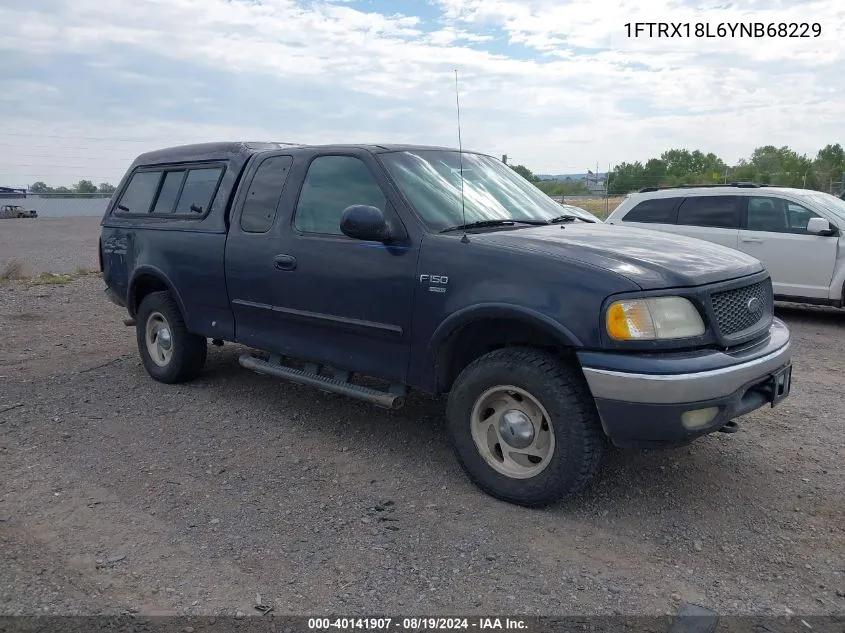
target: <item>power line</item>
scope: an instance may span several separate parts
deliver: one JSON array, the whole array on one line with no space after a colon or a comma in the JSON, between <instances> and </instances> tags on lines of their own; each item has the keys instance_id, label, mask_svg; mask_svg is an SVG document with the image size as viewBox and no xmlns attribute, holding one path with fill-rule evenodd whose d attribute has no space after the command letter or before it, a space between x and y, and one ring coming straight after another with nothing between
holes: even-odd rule
<instances>
[{"instance_id":1,"label":"power line","mask_svg":"<svg viewBox=\"0 0 845 633\"><path fill-rule=\"evenodd\" d=\"M0 132L0 136L28 137L29 138L52 138L74 140L88 140L99 141L122 142L155 143L162 143L162 137L141 139L135 138L129 139L125 138L105 137L57 135L37 133ZM170 144L174 145L196 143L202 141L171 141Z\"/></svg>"},{"instance_id":2,"label":"power line","mask_svg":"<svg viewBox=\"0 0 845 633\"><path fill-rule=\"evenodd\" d=\"M117 152L135 155L135 150L124 147L110 147L95 145L51 145L16 144L4 143L0 142L0 148L13 151L20 150L51 150L50 156L54 154L53 150L89 151L98 153L107 152Z\"/></svg>"}]
</instances>

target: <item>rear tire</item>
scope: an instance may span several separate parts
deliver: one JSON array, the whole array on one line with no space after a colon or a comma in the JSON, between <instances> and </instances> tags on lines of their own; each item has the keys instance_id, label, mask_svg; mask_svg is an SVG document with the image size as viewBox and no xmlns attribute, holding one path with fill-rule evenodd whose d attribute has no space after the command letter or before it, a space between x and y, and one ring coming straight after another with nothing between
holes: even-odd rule
<instances>
[{"instance_id":1,"label":"rear tire","mask_svg":"<svg viewBox=\"0 0 845 633\"><path fill-rule=\"evenodd\" d=\"M150 293L142 301L136 315L136 330L138 349L143 364L149 375L157 381L168 384L175 384L193 380L202 372L207 356L207 338L188 332L177 303L168 291Z\"/></svg>"},{"instance_id":2,"label":"rear tire","mask_svg":"<svg viewBox=\"0 0 845 633\"><path fill-rule=\"evenodd\" d=\"M541 350L514 347L496 350L477 359L462 371L450 391L447 407L448 432L458 461L471 480L480 488L495 498L526 507L542 507L580 490L595 476L600 462L604 439L594 402L579 368Z\"/></svg>"}]
</instances>

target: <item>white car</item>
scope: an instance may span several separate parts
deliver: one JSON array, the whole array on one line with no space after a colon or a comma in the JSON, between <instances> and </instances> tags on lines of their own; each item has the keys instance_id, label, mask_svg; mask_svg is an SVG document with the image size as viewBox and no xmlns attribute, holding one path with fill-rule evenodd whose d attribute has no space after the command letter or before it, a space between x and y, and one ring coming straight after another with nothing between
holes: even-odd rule
<instances>
[{"instance_id":1,"label":"white car","mask_svg":"<svg viewBox=\"0 0 845 633\"><path fill-rule=\"evenodd\" d=\"M731 185L684 187L648 188L629 195L606 219L605 223L645 228L698 238L737 249L760 260L771 274L775 299L843 307L845 301L845 201L826 193L810 190L765 186L740 183Z\"/></svg>"}]
</instances>

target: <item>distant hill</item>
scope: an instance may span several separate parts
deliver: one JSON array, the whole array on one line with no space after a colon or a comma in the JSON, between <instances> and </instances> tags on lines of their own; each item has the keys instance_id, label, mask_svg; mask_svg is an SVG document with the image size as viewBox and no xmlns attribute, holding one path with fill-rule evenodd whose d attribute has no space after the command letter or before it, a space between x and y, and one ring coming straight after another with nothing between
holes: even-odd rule
<instances>
[{"instance_id":1,"label":"distant hill","mask_svg":"<svg viewBox=\"0 0 845 633\"><path fill-rule=\"evenodd\" d=\"M535 174L541 180L585 180L589 177L592 181L595 177L586 173L556 174L557 175L544 174ZM599 173L598 176L599 180L603 180L607 173Z\"/></svg>"}]
</instances>

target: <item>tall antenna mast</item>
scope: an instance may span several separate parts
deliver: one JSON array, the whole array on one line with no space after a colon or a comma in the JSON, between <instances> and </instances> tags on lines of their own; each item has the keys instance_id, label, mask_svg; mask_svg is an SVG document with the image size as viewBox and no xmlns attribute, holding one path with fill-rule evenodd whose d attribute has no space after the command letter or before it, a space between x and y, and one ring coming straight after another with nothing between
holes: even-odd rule
<instances>
[{"instance_id":1,"label":"tall antenna mast","mask_svg":"<svg viewBox=\"0 0 845 633\"><path fill-rule=\"evenodd\" d=\"M458 82L458 72L455 68L455 88L456 98L457 120L458 133L459 153L459 157L461 192L462 224L466 225L464 194L464 180L463 173L462 150L461 128L460 119L460 108ZM469 239L465 229L464 234L461 241L465 243L469 242Z\"/></svg>"}]
</instances>

